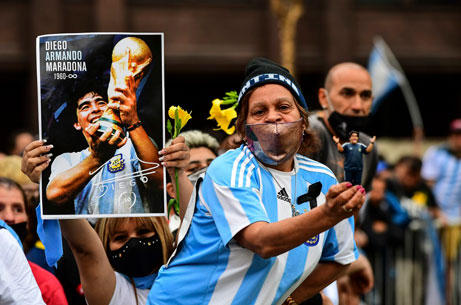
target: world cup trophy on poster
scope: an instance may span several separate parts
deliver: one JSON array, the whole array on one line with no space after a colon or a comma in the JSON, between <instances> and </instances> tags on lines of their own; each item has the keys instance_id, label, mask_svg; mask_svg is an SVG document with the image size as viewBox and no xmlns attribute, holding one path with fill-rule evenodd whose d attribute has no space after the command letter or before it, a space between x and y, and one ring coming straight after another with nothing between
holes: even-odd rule
<instances>
[{"instance_id":1,"label":"world cup trophy on poster","mask_svg":"<svg viewBox=\"0 0 461 305\"><path fill-rule=\"evenodd\" d=\"M108 87L108 94L109 102L114 103L121 103L113 98L116 94L115 89L126 85L129 77L133 75L134 81L134 90L136 91L149 65L152 61L152 54L150 49L146 43L141 39L134 37L126 37L118 42L113 48L111 69L110 74L110 79ZM125 128L120 117L119 110L107 108L99 119L100 126L98 131L104 133L107 129L112 128L112 135L118 130L120 131L120 141L126 137Z\"/></svg>"}]
</instances>

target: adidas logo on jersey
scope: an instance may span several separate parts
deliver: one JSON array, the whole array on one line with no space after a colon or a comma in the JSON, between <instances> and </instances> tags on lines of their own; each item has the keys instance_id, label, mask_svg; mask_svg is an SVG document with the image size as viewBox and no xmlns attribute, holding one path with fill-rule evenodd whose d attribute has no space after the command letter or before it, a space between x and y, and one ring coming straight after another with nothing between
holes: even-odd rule
<instances>
[{"instance_id":1,"label":"adidas logo on jersey","mask_svg":"<svg viewBox=\"0 0 461 305\"><path fill-rule=\"evenodd\" d=\"M279 199L285 201L289 203L291 203L291 201L287 192L285 188L283 188L278 192L277 197Z\"/></svg>"}]
</instances>

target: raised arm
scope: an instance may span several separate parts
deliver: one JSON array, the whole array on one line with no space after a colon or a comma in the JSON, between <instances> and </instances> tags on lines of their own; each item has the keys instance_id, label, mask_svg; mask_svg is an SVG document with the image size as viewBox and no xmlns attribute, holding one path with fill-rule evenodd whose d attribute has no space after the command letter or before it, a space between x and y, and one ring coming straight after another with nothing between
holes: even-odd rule
<instances>
[{"instance_id":1,"label":"raised arm","mask_svg":"<svg viewBox=\"0 0 461 305\"><path fill-rule=\"evenodd\" d=\"M235 239L242 246L256 253L262 257L267 258L278 255L294 248L316 235L330 228L342 220L351 216L363 205L365 199L364 190L361 186L353 186L347 182L332 186L326 196L326 203L306 213L297 216L273 223L261 222L256 222L251 224L236 234Z\"/></svg>"},{"instance_id":2,"label":"raised arm","mask_svg":"<svg viewBox=\"0 0 461 305\"><path fill-rule=\"evenodd\" d=\"M60 219L61 230L71 249L76 260L85 297L89 305L98 304L109 304L114 293L116 282L115 274L106 255L104 248L96 232L91 226L86 219Z\"/></svg>"},{"instance_id":3,"label":"raised arm","mask_svg":"<svg viewBox=\"0 0 461 305\"><path fill-rule=\"evenodd\" d=\"M139 160L144 161L140 163L142 170L146 170L153 167L152 163L159 163L159 159L158 150L143 127L142 123L139 119L137 111L136 91L134 90L135 86L135 82L133 76L128 76L126 80L125 86L120 86L115 88L115 95L108 97L112 101L118 101L116 102L112 102L107 106L110 108L119 111L122 123L128 128L128 132ZM161 166L152 172L146 175L149 179L157 182L156 184L163 187L163 172Z\"/></svg>"},{"instance_id":4,"label":"raised arm","mask_svg":"<svg viewBox=\"0 0 461 305\"><path fill-rule=\"evenodd\" d=\"M338 137L334 136L333 137L332 136L333 140L335 143L339 152L344 152L344 149L341 144Z\"/></svg>"},{"instance_id":5,"label":"raised arm","mask_svg":"<svg viewBox=\"0 0 461 305\"><path fill-rule=\"evenodd\" d=\"M115 274L108 260L102 244L96 232L85 219L76 219L72 220L60 220L61 230L69 245L72 250L78 266L83 289L89 305L98 304L109 304L115 289ZM49 165L48 159L46 159L41 156L49 151L49 147L45 146L43 141L35 141L26 147L22 160L22 170L27 176L31 178L35 177L34 182L38 182L38 178L43 170Z\"/></svg>"},{"instance_id":6,"label":"raised arm","mask_svg":"<svg viewBox=\"0 0 461 305\"><path fill-rule=\"evenodd\" d=\"M367 146L366 151L367 153L371 152L372 148L373 149L375 141L376 141L376 136L373 136L370 141L370 144Z\"/></svg>"}]
</instances>

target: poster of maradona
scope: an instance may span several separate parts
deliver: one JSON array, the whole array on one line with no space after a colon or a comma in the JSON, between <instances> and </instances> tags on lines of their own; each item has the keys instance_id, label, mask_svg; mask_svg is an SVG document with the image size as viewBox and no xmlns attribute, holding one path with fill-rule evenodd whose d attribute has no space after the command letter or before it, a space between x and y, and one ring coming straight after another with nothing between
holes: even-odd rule
<instances>
[{"instance_id":1,"label":"poster of maradona","mask_svg":"<svg viewBox=\"0 0 461 305\"><path fill-rule=\"evenodd\" d=\"M43 219L153 216L166 216L165 172L158 159L158 150L162 148L165 140L164 127L164 54L162 33L80 33L44 35L37 37L37 74L40 138L46 141L46 145L52 145L50 163L46 170L42 173L40 191Z\"/></svg>"}]
</instances>

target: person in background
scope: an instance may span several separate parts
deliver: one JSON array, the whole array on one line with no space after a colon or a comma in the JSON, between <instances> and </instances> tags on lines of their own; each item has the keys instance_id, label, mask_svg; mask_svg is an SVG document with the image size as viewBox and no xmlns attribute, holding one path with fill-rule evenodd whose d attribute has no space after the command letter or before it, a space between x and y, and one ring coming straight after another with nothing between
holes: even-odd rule
<instances>
[{"instance_id":1,"label":"person in background","mask_svg":"<svg viewBox=\"0 0 461 305\"><path fill-rule=\"evenodd\" d=\"M209 166L212 161L217 157L217 152L219 145L217 139L210 135L199 130L191 130L178 134L184 138L185 142L189 149L190 158L189 163L185 170L185 174L188 176L192 183L195 183L197 174ZM173 233L180 227L180 217L175 212L173 208L170 212L169 223L170 228ZM176 198L173 184L170 180L166 186L169 197ZM170 139L166 144L167 148L171 143Z\"/></svg>"},{"instance_id":2,"label":"person in background","mask_svg":"<svg viewBox=\"0 0 461 305\"><path fill-rule=\"evenodd\" d=\"M411 211L414 210L419 210L426 209L434 219L443 217L439 208L435 197L431 189L421 177L422 162L421 159L415 156L402 156L396 163L394 166L393 175L387 181L387 190L389 191L402 201L402 199L411 199L411 203L405 208Z\"/></svg>"},{"instance_id":3,"label":"person in background","mask_svg":"<svg viewBox=\"0 0 461 305\"><path fill-rule=\"evenodd\" d=\"M96 232L86 219L63 219L59 221L63 235L66 239L73 253L79 269L82 286L88 305L105 304L116 305L145 304L147 296L160 266L166 263L173 249L173 238L164 217L144 217L140 218L117 218L99 219L96 224ZM182 205L190 195L192 186L184 173L184 169L189 163L189 153L183 137L179 137L172 141L171 145L161 151L163 158L162 164L167 168L171 166L177 168L181 182L188 182L180 189L185 200L181 200ZM32 179L37 178L40 171L47 167L41 167L42 163L49 164L48 159L40 157L48 152L42 141L38 141L27 148L23 157L24 171ZM186 206L181 207L185 210Z\"/></svg>"},{"instance_id":4,"label":"person in background","mask_svg":"<svg viewBox=\"0 0 461 305\"><path fill-rule=\"evenodd\" d=\"M27 225L28 217L26 212L27 200L25 193L19 184L8 178L0 177L0 219L13 228L21 240L24 240L27 234ZM41 291L42 297L46 304L51 305L65 305L68 303L62 286L56 277L51 273L34 263L29 261L29 264L35 279Z\"/></svg>"},{"instance_id":5,"label":"person in background","mask_svg":"<svg viewBox=\"0 0 461 305\"><path fill-rule=\"evenodd\" d=\"M340 183L345 180L345 155L338 150L338 146L348 141L350 131L359 131L359 142L367 146L373 141L363 130L367 126L373 98L371 77L366 69L361 65L351 62L343 62L332 67L328 72L323 87L318 89L318 100L323 110L310 116L309 122L313 132L319 139L318 149L309 155L313 159L327 165L333 172ZM348 269L352 271L359 271L354 275L355 279L361 278L360 282L368 283L357 287L363 287L359 294L364 294L371 290L374 282L372 270L366 256L351 264L359 264ZM364 155L361 184L366 190L370 189L372 179L375 173L378 160L378 152L376 147L369 154ZM351 283L347 283L343 278L339 289L345 288L340 294L342 299L349 292L356 294L356 290L350 288ZM357 296L350 295L348 298L356 300ZM359 229L355 236L363 235ZM339 144L331 140L335 136Z\"/></svg>"},{"instance_id":6,"label":"person in background","mask_svg":"<svg viewBox=\"0 0 461 305\"><path fill-rule=\"evenodd\" d=\"M449 135L446 143L436 146L430 147L425 154L423 159L422 176L431 187L441 211L440 216L443 228L442 231L442 239L445 250L446 258L446 286L447 304L450 304L455 274L453 264L459 254L458 252L461 242L461 118L457 118L452 121L449 126Z\"/></svg>"},{"instance_id":7,"label":"person in background","mask_svg":"<svg viewBox=\"0 0 461 305\"><path fill-rule=\"evenodd\" d=\"M0 304L5 305L27 304L34 305L44 305L41 292L33 275L30 266L27 261L22 250L20 241L14 230L9 227L4 221L0 220L0 243L2 247L2 251L0 251Z\"/></svg>"},{"instance_id":8,"label":"person in background","mask_svg":"<svg viewBox=\"0 0 461 305\"><path fill-rule=\"evenodd\" d=\"M7 142L8 149L7 152L9 155L22 156L24 150L26 146L36 139L35 138L34 136L29 130L25 129L19 129L10 133Z\"/></svg>"},{"instance_id":9,"label":"person in background","mask_svg":"<svg viewBox=\"0 0 461 305\"><path fill-rule=\"evenodd\" d=\"M363 132L368 123L373 98L371 77L366 69L358 64L350 62L344 62L333 66L328 72L325 80L324 87L319 89L318 94L318 99L323 110L310 116L310 122L312 130L320 138L320 148L315 154L311 155L313 159L321 162L329 167L333 171L339 182L344 181L344 156L338 151L336 143L331 141L332 137L336 136L341 144L347 141L349 132L355 130L360 132L358 141L368 146L371 142L371 138ZM370 188L372 179L375 173L378 160L378 152L376 146L369 155L364 156L364 164L362 184L367 190Z\"/></svg>"}]
</instances>

